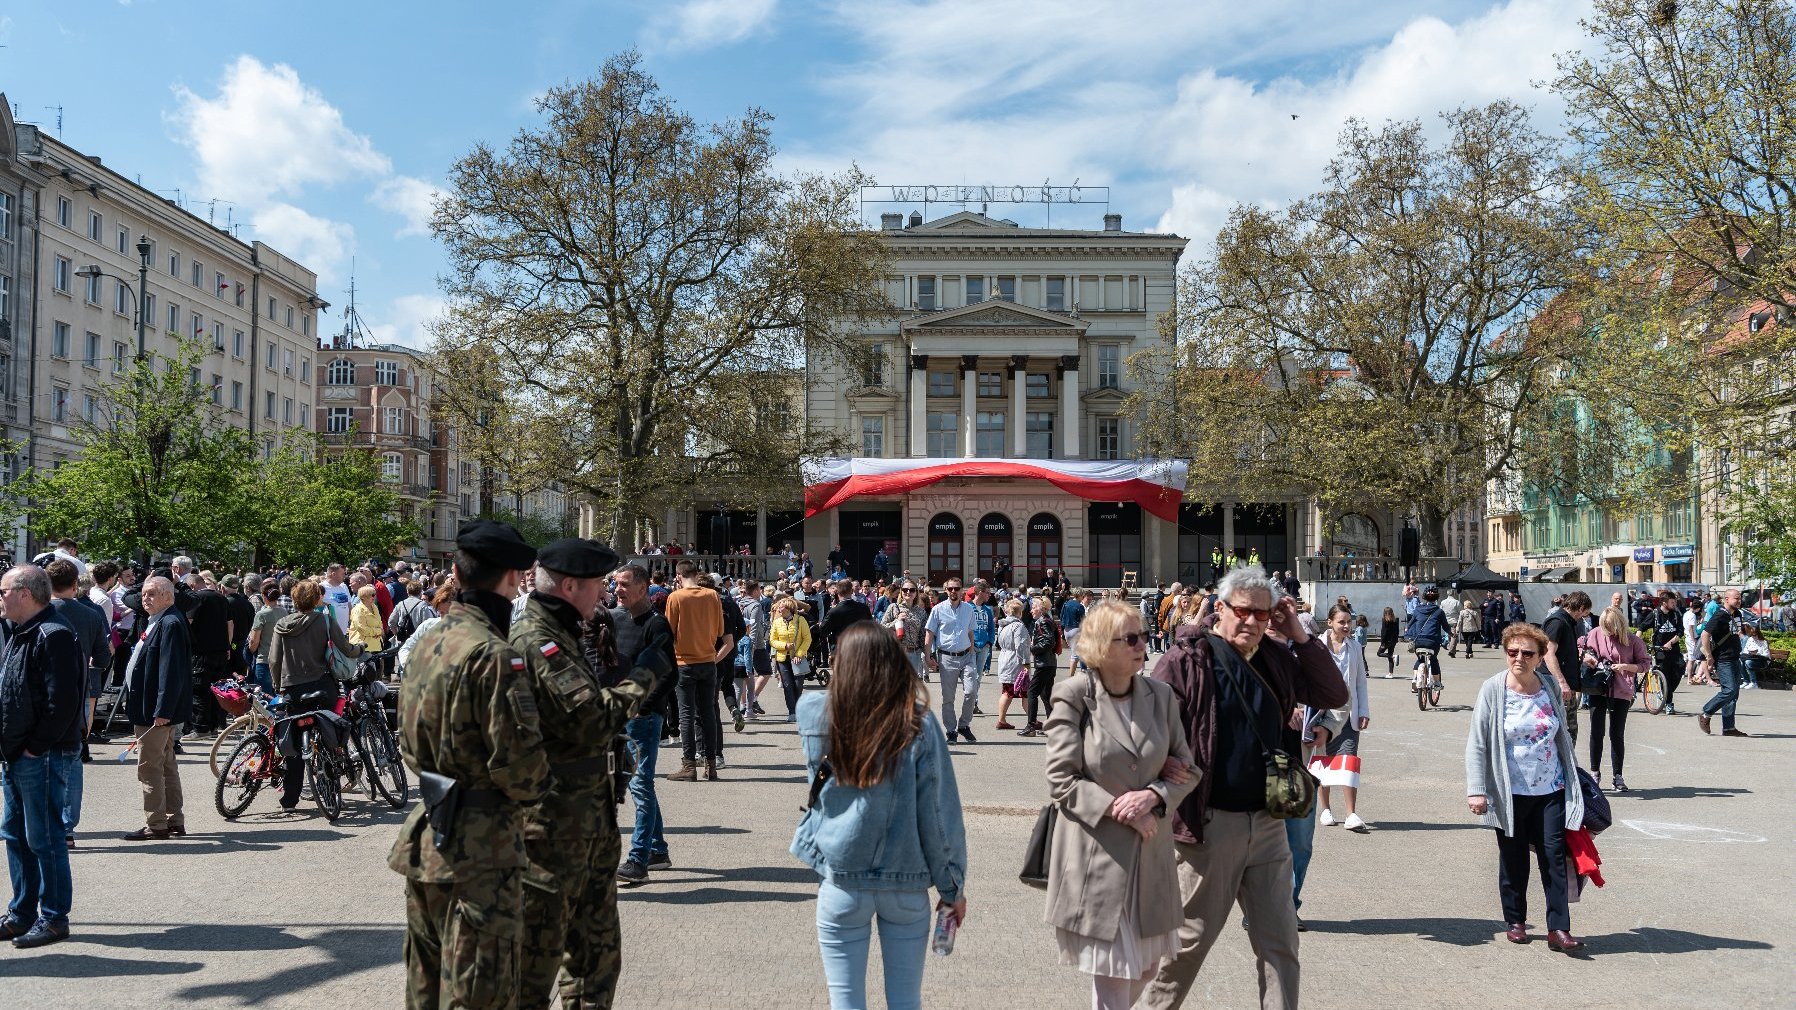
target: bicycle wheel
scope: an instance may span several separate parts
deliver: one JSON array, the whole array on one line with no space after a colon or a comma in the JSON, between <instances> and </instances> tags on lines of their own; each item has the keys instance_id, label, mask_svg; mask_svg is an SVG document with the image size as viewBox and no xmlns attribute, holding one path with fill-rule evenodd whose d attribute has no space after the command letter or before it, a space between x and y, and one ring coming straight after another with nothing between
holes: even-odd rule
<instances>
[{"instance_id":1,"label":"bicycle wheel","mask_svg":"<svg viewBox=\"0 0 1796 1010\"><path fill-rule=\"evenodd\" d=\"M323 748L314 741L307 758L307 772L311 782L315 799L328 821L333 823L341 816L343 801L340 783L332 759Z\"/></svg>"},{"instance_id":2,"label":"bicycle wheel","mask_svg":"<svg viewBox=\"0 0 1796 1010\"><path fill-rule=\"evenodd\" d=\"M216 778L221 776L225 764L222 759L234 754L239 744L251 735L256 726L256 718L252 715L246 714L231 721L215 740L210 750L209 759L210 770Z\"/></svg>"},{"instance_id":3,"label":"bicycle wheel","mask_svg":"<svg viewBox=\"0 0 1796 1010\"><path fill-rule=\"evenodd\" d=\"M241 739L224 763L223 773L218 776L215 787L215 805L221 816L228 820L240 816L251 804L266 777L273 758L273 749L267 737L259 733L253 733Z\"/></svg>"},{"instance_id":4,"label":"bicycle wheel","mask_svg":"<svg viewBox=\"0 0 1796 1010\"><path fill-rule=\"evenodd\" d=\"M403 807L409 799L409 780L400 753L396 736L386 724L383 713L375 710L366 717L363 731L364 745L362 757L368 780L393 810Z\"/></svg>"},{"instance_id":5,"label":"bicycle wheel","mask_svg":"<svg viewBox=\"0 0 1796 1010\"><path fill-rule=\"evenodd\" d=\"M1427 695L1427 706L1439 708L1443 688L1441 685L1431 681L1425 690L1419 693Z\"/></svg>"},{"instance_id":6,"label":"bicycle wheel","mask_svg":"<svg viewBox=\"0 0 1796 1010\"><path fill-rule=\"evenodd\" d=\"M1661 672L1655 668L1647 671L1643 676L1637 692L1645 711L1651 714L1660 714L1665 707L1665 679Z\"/></svg>"}]
</instances>

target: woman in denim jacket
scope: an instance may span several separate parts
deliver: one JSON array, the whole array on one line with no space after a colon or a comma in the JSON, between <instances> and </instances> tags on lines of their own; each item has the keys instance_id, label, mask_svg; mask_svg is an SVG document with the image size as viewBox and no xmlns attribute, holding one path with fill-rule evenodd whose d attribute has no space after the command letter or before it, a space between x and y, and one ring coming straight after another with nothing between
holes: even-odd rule
<instances>
[{"instance_id":1,"label":"woman in denim jacket","mask_svg":"<svg viewBox=\"0 0 1796 1010\"><path fill-rule=\"evenodd\" d=\"M923 963L931 927L928 889L934 885L943 907L965 922L966 847L960 799L943 732L895 636L870 620L850 626L839 638L829 692L810 692L799 702L798 725L813 787L813 802L797 828L790 851L819 872L817 929L832 1008L867 1008L865 979L872 922L878 920L887 1007L919 1008Z\"/></svg>"}]
</instances>

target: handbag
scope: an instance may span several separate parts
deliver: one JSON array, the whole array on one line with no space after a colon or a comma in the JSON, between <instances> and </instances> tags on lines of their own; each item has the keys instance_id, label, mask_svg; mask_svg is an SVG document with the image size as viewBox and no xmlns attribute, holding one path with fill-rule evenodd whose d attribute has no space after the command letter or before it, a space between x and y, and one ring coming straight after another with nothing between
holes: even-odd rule
<instances>
[{"instance_id":1,"label":"handbag","mask_svg":"<svg viewBox=\"0 0 1796 1010\"><path fill-rule=\"evenodd\" d=\"M809 678L812 672L811 663L807 657L794 657L790 662L794 679L798 681L802 681Z\"/></svg>"},{"instance_id":2,"label":"handbag","mask_svg":"<svg viewBox=\"0 0 1796 1010\"><path fill-rule=\"evenodd\" d=\"M1265 763L1266 785L1266 813L1277 819L1306 819L1313 810L1320 783L1319 779L1306 768L1300 758L1282 749L1268 746L1261 735L1253 715L1236 694L1231 693L1230 697L1246 718L1247 724L1261 747ZM1229 645L1212 633L1210 637L1212 658L1226 654L1217 650L1230 650L1226 655L1237 656ZM1277 693L1252 665L1241 660L1270 696L1277 700ZM1225 669L1231 664L1225 659L1218 664Z\"/></svg>"},{"instance_id":3,"label":"handbag","mask_svg":"<svg viewBox=\"0 0 1796 1010\"><path fill-rule=\"evenodd\" d=\"M1598 782L1590 772L1580 767L1577 772L1584 803L1584 815L1581 827L1592 835L1599 835L1613 823L1612 809L1608 798L1603 793Z\"/></svg>"},{"instance_id":4,"label":"handbag","mask_svg":"<svg viewBox=\"0 0 1796 1010\"><path fill-rule=\"evenodd\" d=\"M1050 801L1040 809L1028 843L1023 864L1018 876L1020 882L1029 886L1044 889L1048 886L1052 855L1052 839L1059 817L1057 802ZM1090 718L1089 704L1081 714L1078 728L1080 741L1081 770L1089 772L1083 754L1083 737ZM1096 701L1094 691L1088 701Z\"/></svg>"},{"instance_id":5,"label":"handbag","mask_svg":"<svg viewBox=\"0 0 1796 1010\"><path fill-rule=\"evenodd\" d=\"M327 665L333 678L339 682L348 682L356 679L359 663L339 650L327 637Z\"/></svg>"}]
</instances>

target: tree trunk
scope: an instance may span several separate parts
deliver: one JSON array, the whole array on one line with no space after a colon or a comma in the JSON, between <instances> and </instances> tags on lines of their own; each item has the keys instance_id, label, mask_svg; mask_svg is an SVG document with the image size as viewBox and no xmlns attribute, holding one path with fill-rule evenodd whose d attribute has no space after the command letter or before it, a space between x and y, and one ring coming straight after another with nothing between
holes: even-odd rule
<instances>
[{"instance_id":1,"label":"tree trunk","mask_svg":"<svg viewBox=\"0 0 1796 1010\"><path fill-rule=\"evenodd\" d=\"M1423 558L1445 556L1445 539L1444 530L1446 514L1436 506L1420 505L1419 530L1420 553Z\"/></svg>"}]
</instances>

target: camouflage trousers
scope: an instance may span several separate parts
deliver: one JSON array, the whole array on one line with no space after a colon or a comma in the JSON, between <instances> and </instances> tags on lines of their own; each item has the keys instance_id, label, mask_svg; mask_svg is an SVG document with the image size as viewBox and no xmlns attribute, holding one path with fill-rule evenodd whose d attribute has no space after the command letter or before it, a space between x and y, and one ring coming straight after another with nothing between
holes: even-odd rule
<instances>
[{"instance_id":1,"label":"camouflage trousers","mask_svg":"<svg viewBox=\"0 0 1796 1010\"><path fill-rule=\"evenodd\" d=\"M404 943L408 1010L493 1010L518 1006L522 931L523 869L509 869L471 875L471 879L442 883L407 880L407 929Z\"/></svg>"},{"instance_id":2,"label":"camouflage trousers","mask_svg":"<svg viewBox=\"0 0 1796 1010\"><path fill-rule=\"evenodd\" d=\"M621 946L617 902L616 869L622 852L615 828L596 838L526 840L526 847L532 863L523 886L524 919L521 1010L544 1010L558 986L563 1010L610 1010L621 967Z\"/></svg>"}]
</instances>

